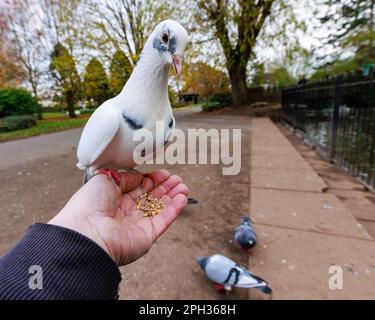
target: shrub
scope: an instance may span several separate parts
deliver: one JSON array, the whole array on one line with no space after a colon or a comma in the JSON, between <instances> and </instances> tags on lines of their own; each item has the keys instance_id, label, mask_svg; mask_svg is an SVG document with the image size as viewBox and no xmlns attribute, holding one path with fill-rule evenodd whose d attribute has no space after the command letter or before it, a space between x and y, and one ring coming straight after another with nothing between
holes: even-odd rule
<instances>
[{"instance_id":1,"label":"shrub","mask_svg":"<svg viewBox=\"0 0 375 320\"><path fill-rule=\"evenodd\" d=\"M13 131L17 130L30 128L36 125L37 124L36 120L33 116L29 115L23 115L21 116L11 116L0 118L0 132L4 132Z\"/></svg>"},{"instance_id":2,"label":"shrub","mask_svg":"<svg viewBox=\"0 0 375 320\"><path fill-rule=\"evenodd\" d=\"M209 100L210 101L214 101L218 102L221 107L223 107L230 106L232 103L232 97L231 93L221 92L223 93L217 93L211 96Z\"/></svg>"},{"instance_id":3,"label":"shrub","mask_svg":"<svg viewBox=\"0 0 375 320\"><path fill-rule=\"evenodd\" d=\"M212 95L206 103L202 105L203 110L206 111L211 111L218 110L231 105L232 104L232 100L231 93L226 93L222 92L224 93L217 93Z\"/></svg>"},{"instance_id":4,"label":"shrub","mask_svg":"<svg viewBox=\"0 0 375 320\"><path fill-rule=\"evenodd\" d=\"M47 107L43 107L42 110L43 113L49 113L62 112L64 109L61 107L55 106L57 107L49 106Z\"/></svg>"},{"instance_id":5,"label":"shrub","mask_svg":"<svg viewBox=\"0 0 375 320\"><path fill-rule=\"evenodd\" d=\"M85 109L81 109L77 110L79 111L81 115L87 114L91 114L95 112L96 108L87 108Z\"/></svg>"},{"instance_id":6,"label":"shrub","mask_svg":"<svg viewBox=\"0 0 375 320\"><path fill-rule=\"evenodd\" d=\"M28 114L33 114L37 112L38 106L37 100L26 90L22 89L8 88L10 89L0 89L0 117L11 116L23 115Z\"/></svg>"},{"instance_id":7,"label":"shrub","mask_svg":"<svg viewBox=\"0 0 375 320\"><path fill-rule=\"evenodd\" d=\"M204 111L209 111L207 112L218 110L222 108L223 108L218 101L209 101L202 105L203 112Z\"/></svg>"},{"instance_id":8,"label":"shrub","mask_svg":"<svg viewBox=\"0 0 375 320\"><path fill-rule=\"evenodd\" d=\"M203 110L206 111L211 111L218 110L231 105L232 104L232 100L231 93L216 93L210 97L209 101L202 105Z\"/></svg>"}]
</instances>

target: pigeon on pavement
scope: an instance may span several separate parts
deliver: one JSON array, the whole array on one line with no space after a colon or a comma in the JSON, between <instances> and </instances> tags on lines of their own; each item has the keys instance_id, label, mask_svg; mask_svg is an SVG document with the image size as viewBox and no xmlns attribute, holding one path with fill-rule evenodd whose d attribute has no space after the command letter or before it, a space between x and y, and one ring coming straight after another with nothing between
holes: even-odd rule
<instances>
[{"instance_id":1,"label":"pigeon on pavement","mask_svg":"<svg viewBox=\"0 0 375 320\"><path fill-rule=\"evenodd\" d=\"M249 271L232 260L220 254L216 254L206 258L198 256L197 261L206 274L208 278L215 283L215 288L230 291L232 287L247 288L255 288L267 294L271 294L272 290L266 281L251 273Z\"/></svg>"},{"instance_id":2,"label":"pigeon on pavement","mask_svg":"<svg viewBox=\"0 0 375 320\"><path fill-rule=\"evenodd\" d=\"M172 20L166 20L158 24L147 40L132 74L121 92L116 96L103 103L92 115L83 130L77 151L78 160L77 167L85 172L85 182L98 173L106 174L118 183L119 176L115 170L124 169L133 169L137 164L133 157L133 151L139 143L133 139L134 133L141 129L147 129L151 131L154 138L152 142L141 151L141 156L146 156L163 147L174 129L175 123L168 95L168 72L172 64L178 76L181 74L183 54L189 39L187 32L180 24ZM164 124L164 139L155 139L157 122L161 120Z\"/></svg>"},{"instance_id":3,"label":"pigeon on pavement","mask_svg":"<svg viewBox=\"0 0 375 320\"><path fill-rule=\"evenodd\" d=\"M237 226L234 232L234 241L238 244L250 255L250 249L252 249L257 243L257 237L254 229L253 228L250 218L246 216L242 218L240 225Z\"/></svg>"}]
</instances>

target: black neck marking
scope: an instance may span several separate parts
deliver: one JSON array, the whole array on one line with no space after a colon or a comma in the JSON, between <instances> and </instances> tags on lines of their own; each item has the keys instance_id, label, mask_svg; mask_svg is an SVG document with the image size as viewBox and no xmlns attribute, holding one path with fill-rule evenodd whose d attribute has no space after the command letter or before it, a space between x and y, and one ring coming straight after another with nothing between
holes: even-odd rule
<instances>
[{"instance_id":1,"label":"black neck marking","mask_svg":"<svg viewBox=\"0 0 375 320\"><path fill-rule=\"evenodd\" d=\"M171 128L172 128L174 121L174 120L175 119L171 118L168 124L168 127Z\"/></svg>"},{"instance_id":2,"label":"black neck marking","mask_svg":"<svg viewBox=\"0 0 375 320\"><path fill-rule=\"evenodd\" d=\"M131 129L136 130L142 129L143 128L143 124L142 124L136 120L130 118L123 113L122 112L122 116L125 121Z\"/></svg>"}]
</instances>

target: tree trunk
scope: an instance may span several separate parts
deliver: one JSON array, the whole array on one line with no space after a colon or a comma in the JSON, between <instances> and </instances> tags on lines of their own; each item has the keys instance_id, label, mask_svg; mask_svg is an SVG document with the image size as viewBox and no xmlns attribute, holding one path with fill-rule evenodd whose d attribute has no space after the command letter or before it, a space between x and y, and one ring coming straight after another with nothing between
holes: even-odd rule
<instances>
[{"instance_id":1,"label":"tree trunk","mask_svg":"<svg viewBox=\"0 0 375 320\"><path fill-rule=\"evenodd\" d=\"M231 85L233 104L234 107L239 107L247 105L247 96L246 73L246 68L241 61L233 62L228 68Z\"/></svg>"},{"instance_id":2,"label":"tree trunk","mask_svg":"<svg viewBox=\"0 0 375 320\"><path fill-rule=\"evenodd\" d=\"M42 107L39 102L38 99L36 86L33 84L32 86L33 92L35 99L37 99L38 104L37 109L37 114L38 120L43 120L42 111Z\"/></svg>"},{"instance_id":3,"label":"tree trunk","mask_svg":"<svg viewBox=\"0 0 375 320\"><path fill-rule=\"evenodd\" d=\"M76 118L76 116L74 108L74 102L73 91L71 90L67 90L66 93L66 100L68 112L70 117L72 118Z\"/></svg>"}]
</instances>

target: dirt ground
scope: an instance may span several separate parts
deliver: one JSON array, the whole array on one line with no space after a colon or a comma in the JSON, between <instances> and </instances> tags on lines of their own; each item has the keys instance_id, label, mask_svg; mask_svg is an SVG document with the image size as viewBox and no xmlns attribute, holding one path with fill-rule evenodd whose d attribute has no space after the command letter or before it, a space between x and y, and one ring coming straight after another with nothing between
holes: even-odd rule
<instances>
[{"instance_id":1,"label":"dirt ground","mask_svg":"<svg viewBox=\"0 0 375 320\"><path fill-rule=\"evenodd\" d=\"M189 206L171 227L157 242L148 254L133 264L121 268L123 280L120 286L120 299L248 299L248 291L239 289L227 295L217 293L194 261L197 256L218 253L224 254L247 267L247 257L232 244L232 231L243 215L247 215L249 208L249 127L250 121L249 117L220 115L214 117L199 113L197 109L189 109L176 111L177 126L185 130L189 128L239 128L243 129L242 150L242 168L239 176L222 176L221 165L189 165L161 166L181 176L189 187L192 196L198 200L198 204ZM60 133L0 144L0 181L0 255L6 252L19 238L27 226L35 222L46 222L57 213L80 185L82 180L82 173L75 168L76 158L75 147L80 135L80 130L75 129ZM157 166L141 167L140 171L155 170Z\"/></svg>"}]
</instances>

